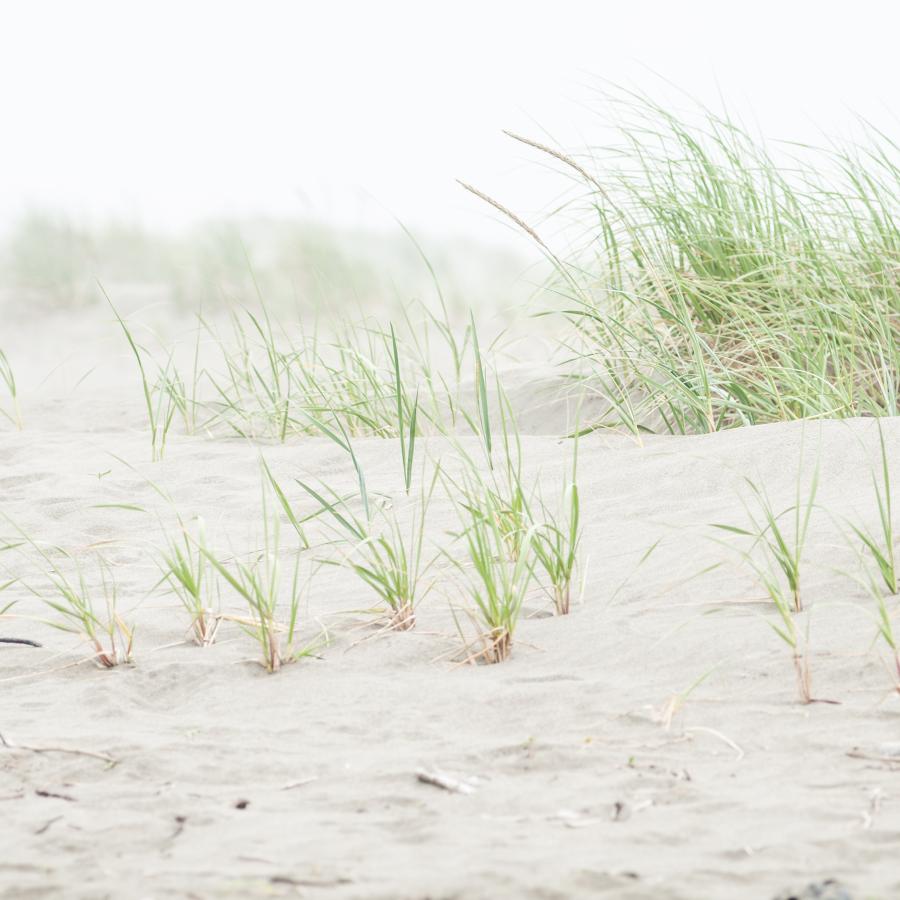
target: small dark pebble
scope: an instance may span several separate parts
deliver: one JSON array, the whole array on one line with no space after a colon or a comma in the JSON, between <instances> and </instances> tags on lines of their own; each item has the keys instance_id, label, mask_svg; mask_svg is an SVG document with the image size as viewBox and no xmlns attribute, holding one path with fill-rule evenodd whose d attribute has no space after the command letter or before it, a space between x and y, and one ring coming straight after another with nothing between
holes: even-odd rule
<instances>
[{"instance_id":1,"label":"small dark pebble","mask_svg":"<svg viewBox=\"0 0 900 900\"><path fill-rule=\"evenodd\" d=\"M241 810L245 809L250 805L250 801L245 799L241 799L236 801L234 805L235 809Z\"/></svg>"},{"instance_id":2,"label":"small dark pebble","mask_svg":"<svg viewBox=\"0 0 900 900\"><path fill-rule=\"evenodd\" d=\"M852 895L841 883L833 879L827 879L819 882L812 882L799 890L789 890L783 891L776 895L772 900L853 900Z\"/></svg>"}]
</instances>

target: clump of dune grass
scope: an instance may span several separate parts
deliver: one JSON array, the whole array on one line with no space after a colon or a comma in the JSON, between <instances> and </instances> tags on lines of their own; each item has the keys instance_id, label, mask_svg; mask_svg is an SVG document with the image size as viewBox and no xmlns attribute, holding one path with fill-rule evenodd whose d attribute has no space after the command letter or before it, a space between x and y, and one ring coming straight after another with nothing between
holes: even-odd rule
<instances>
[{"instance_id":1,"label":"clump of dune grass","mask_svg":"<svg viewBox=\"0 0 900 900\"><path fill-rule=\"evenodd\" d=\"M417 394L408 387L409 376L401 371L402 352L394 328L385 329L372 319L354 320L347 316L333 316L322 325L317 318L309 329L296 322L290 328L275 319L264 306L259 313L241 307L230 314L231 334L224 337L208 323L204 323L220 352L221 364L217 371L205 370L219 420L239 435L250 437L275 437L283 441L288 435L316 433L322 420L350 436L402 437L404 451L411 447L420 429ZM405 474L412 471L405 451L402 460Z\"/></svg>"},{"instance_id":2,"label":"clump of dune grass","mask_svg":"<svg viewBox=\"0 0 900 900\"><path fill-rule=\"evenodd\" d=\"M796 484L795 503L777 512L764 485L759 484L748 478L743 479L750 492L750 501L745 501L744 505L749 523L748 527L717 523L713 527L750 539L750 544L741 554L756 571L774 602L776 593L781 598L785 583L795 612L802 612L801 580L802 558L817 493L819 476L819 462L818 458L811 478L804 491L802 476L803 449L801 443L800 460Z\"/></svg>"},{"instance_id":3,"label":"clump of dune grass","mask_svg":"<svg viewBox=\"0 0 900 900\"><path fill-rule=\"evenodd\" d=\"M456 536L463 548L461 559L456 552L445 551L445 555L457 569L465 581L473 607L468 614L476 629L475 640L466 640L463 625L455 614L457 626L464 641L466 661L492 664L507 660L512 650L514 635L525 597L533 576L535 561L530 551L532 530L526 531L522 544L522 550L515 559L510 558L506 534L502 525L502 516L494 495L480 490L478 483L470 481L466 486L465 497L458 505L462 531Z\"/></svg>"},{"instance_id":4,"label":"clump of dune grass","mask_svg":"<svg viewBox=\"0 0 900 900\"><path fill-rule=\"evenodd\" d=\"M311 320L279 320L260 299L259 307L231 306L225 327L199 314L191 367L180 369L175 348L156 355L139 342L134 329L112 307L138 368L154 460L162 458L171 429L180 421L186 433L233 434L246 438L286 440L291 437L321 435L335 441L354 459L352 440L360 436L396 439L405 491L411 494L418 439L427 433L447 434L464 420L486 441L490 459L490 436L478 423L485 413L484 375L472 321L458 338L440 292L441 314L434 313L424 302L404 305L395 321L384 323L368 315L354 316L346 312L316 313ZM473 351L481 386L475 411L465 410L459 393L465 357ZM437 340L451 357L451 370L434 366L432 341Z\"/></svg>"},{"instance_id":5,"label":"clump of dune grass","mask_svg":"<svg viewBox=\"0 0 900 900\"><path fill-rule=\"evenodd\" d=\"M549 582L556 615L567 615L571 610L573 581L578 560L582 531L580 516L580 503L577 479L577 438L574 444L571 473L565 477L558 514L553 512L541 499L540 506L540 520L534 523L532 534L532 547L536 560L543 570Z\"/></svg>"},{"instance_id":6,"label":"clump of dune grass","mask_svg":"<svg viewBox=\"0 0 900 900\"><path fill-rule=\"evenodd\" d=\"M880 452L880 471L876 470L871 474L875 499L878 512L878 531L873 530L861 525L850 523L850 527L862 543L865 550L876 565L886 589L891 596L898 593L897 569L895 557L895 538L893 524L891 487L888 457L881 422L877 421Z\"/></svg>"},{"instance_id":7,"label":"clump of dune grass","mask_svg":"<svg viewBox=\"0 0 900 900\"><path fill-rule=\"evenodd\" d=\"M322 640L318 638L305 644L300 641L300 607L311 580L302 573L300 547L293 552L293 564L285 563L288 553L282 543L280 518L268 493L267 483L263 480L262 497L262 547L242 557L233 555L230 559L223 558L204 542L198 544L199 550L210 566L246 605L249 615L246 619L233 617L258 644L261 664L271 674L285 665L314 654Z\"/></svg>"},{"instance_id":8,"label":"clump of dune grass","mask_svg":"<svg viewBox=\"0 0 900 900\"><path fill-rule=\"evenodd\" d=\"M363 519L355 514L348 500L326 486L317 489L303 482L297 482L316 503L320 514L327 515L346 550L340 563L348 568L376 594L383 604L376 612L390 630L404 631L412 629L416 621L416 608L427 592L422 590L422 581L433 561L424 559L424 536L428 509L440 471L437 465L429 482L423 485L408 524L405 528L394 510L378 507L379 517L373 520L367 513Z\"/></svg>"},{"instance_id":9,"label":"clump of dune grass","mask_svg":"<svg viewBox=\"0 0 900 900\"><path fill-rule=\"evenodd\" d=\"M740 551L742 557L750 565L775 608L776 620L765 619L767 623L790 650L800 698L803 703L812 703L808 646L809 636L802 640L795 617L803 611L801 588L802 558L818 488L820 460L818 456L808 485L803 480L804 443L801 439L794 503L777 512L765 487L748 478L743 479L750 491L750 501L743 501L750 527L716 524L715 528L750 539L750 545Z\"/></svg>"},{"instance_id":10,"label":"clump of dune grass","mask_svg":"<svg viewBox=\"0 0 900 900\"><path fill-rule=\"evenodd\" d=\"M457 441L457 446L465 466L461 479L446 476L445 481L461 506L471 515L491 514L492 523L502 537L506 555L513 563L524 552L532 522L531 493L526 491L522 477L521 447L518 442L518 433L514 435L515 448L510 444L508 432L504 430L504 459L486 474L481 471L476 461L469 456Z\"/></svg>"},{"instance_id":11,"label":"clump of dune grass","mask_svg":"<svg viewBox=\"0 0 900 900\"><path fill-rule=\"evenodd\" d=\"M11 406L9 411L0 405L0 416L9 421L16 429L21 430L23 425L22 420L16 380L12 367L6 354L0 348L0 382L8 395Z\"/></svg>"},{"instance_id":12,"label":"clump of dune grass","mask_svg":"<svg viewBox=\"0 0 900 900\"><path fill-rule=\"evenodd\" d=\"M202 520L198 520L196 536L192 534L179 515L177 519L178 531L177 537L167 533L165 547L159 551L159 563L163 579L177 597L189 618L189 629L193 642L204 647L214 643L221 621L218 573L204 550L207 544Z\"/></svg>"},{"instance_id":13,"label":"clump of dune grass","mask_svg":"<svg viewBox=\"0 0 900 900\"><path fill-rule=\"evenodd\" d=\"M125 620L119 611L119 593L114 571L107 561L100 556L96 557L96 577L90 580L86 574L84 564L61 547L45 547L23 534L24 541L36 554L43 564L46 587L40 588L28 583L28 589L57 615L47 623L59 630L76 635L91 647L93 659L100 668L110 669L133 660L134 626Z\"/></svg>"},{"instance_id":14,"label":"clump of dune grass","mask_svg":"<svg viewBox=\"0 0 900 900\"><path fill-rule=\"evenodd\" d=\"M526 491L522 476L523 453L520 436L514 412L496 373L493 380L497 403L499 430L499 444L495 441L494 422L491 417L486 362L480 350L474 320L470 321L474 362L475 408L472 412L461 406L461 416L480 441L488 472L468 452L459 440L452 441L464 465L462 481L445 475L445 481L468 512L475 515L489 508L495 524L503 536L508 557L514 562L521 554L531 523L531 501L534 491Z\"/></svg>"},{"instance_id":15,"label":"clump of dune grass","mask_svg":"<svg viewBox=\"0 0 900 900\"><path fill-rule=\"evenodd\" d=\"M900 145L862 122L864 136L858 144L820 148L783 145L776 151L727 115L696 106L682 116L634 92L611 90L606 98L609 121L618 135L606 146L573 154L518 135L510 135L556 167L569 186L553 220L538 232L502 204L476 191L531 236L556 269L553 285L573 330L569 345L575 363L570 371L607 400L608 410L593 426L684 433L802 418L894 415L897 409L900 321Z\"/></svg>"},{"instance_id":16,"label":"clump of dune grass","mask_svg":"<svg viewBox=\"0 0 900 900\"><path fill-rule=\"evenodd\" d=\"M502 536L508 559L514 563L524 554L532 554L536 565L542 568L549 581L555 610L560 615L568 614L571 608L572 586L581 534L579 495L577 485L577 436L574 442L571 476L567 476L564 482L559 512L554 512L534 490L526 490L523 475L523 450L515 414L498 377L494 378L499 414L499 443L495 438L489 408L485 364L478 349L477 334L473 321L471 326L476 375L476 415L466 417L472 430L479 435L489 466L486 476L457 440L455 446L464 463L464 478L460 481L445 477L459 503L469 515L477 517L487 514L492 517L492 524Z\"/></svg>"}]
</instances>

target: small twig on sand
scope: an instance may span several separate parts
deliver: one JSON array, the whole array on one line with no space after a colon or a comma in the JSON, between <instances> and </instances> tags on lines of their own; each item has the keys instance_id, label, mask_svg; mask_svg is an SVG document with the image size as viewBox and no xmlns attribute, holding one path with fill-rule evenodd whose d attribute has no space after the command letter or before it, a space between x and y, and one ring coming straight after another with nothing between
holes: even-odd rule
<instances>
[{"instance_id":1,"label":"small twig on sand","mask_svg":"<svg viewBox=\"0 0 900 900\"><path fill-rule=\"evenodd\" d=\"M113 757L105 753L75 748L71 748L55 746L37 746L22 744L14 744L8 741L4 735L0 732L0 743L4 747L11 750L19 750L36 753L61 753L84 756L100 760L106 763L111 767L117 765L119 761Z\"/></svg>"},{"instance_id":2,"label":"small twig on sand","mask_svg":"<svg viewBox=\"0 0 900 900\"><path fill-rule=\"evenodd\" d=\"M44 789L35 789L35 795L44 798L63 800L67 802L77 802L76 798L72 795L55 792Z\"/></svg>"},{"instance_id":3,"label":"small twig on sand","mask_svg":"<svg viewBox=\"0 0 900 900\"><path fill-rule=\"evenodd\" d=\"M858 748L854 748L845 754L849 757L868 761L884 763L890 765L892 768L900 766L900 756L888 756L884 755L870 754Z\"/></svg>"},{"instance_id":4,"label":"small twig on sand","mask_svg":"<svg viewBox=\"0 0 900 900\"><path fill-rule=\"evenodd\" d=\"M64 817L60 815L52 818L48 820L41 826L32 833L37 836L38 836L43 834L47 832L52 825Z\"/></svg>"},{"instance_id":5,"label":"small twig on sand","mask_svg":"<svg viewBox=\"0 0 900 900\"><path fill-rule=\"evenodd\" d=\"M312 776L307 778L287 783L279 789L283 791L290 790L308 785L318 780L318 776Z\"/></svg>"},{"instance_id":6,"label":"small twig on sand","mask_svg":"<svg viewBox=\"0 0 900 900\"><path fill-rule=\"evenodd\" d=\"M699 732L706 733L718 738L734 750L737 754L736 761L740 761L744 758L745 753L741 747L725 735L714 729L701 726L693 726L684 729L685 732Z\"/></svg>"},{"instance_id":7,"label":"small twig on sand","mask_svg":"<svg viewBox=\"0 0 900 900\"><path fill-rule=\"evenodd\" d=\"M93 661L96 657L93 655L57 667L46 669L41 669L18 675L0 679L0 683L12 682L40 676L47 675L82 665L87 662ZM63 654L55 654L56 658Z\"/></svg>"},{"instance_id":8,"label":"small twig on sand","mask_svg":"<svg viewBox=\"0 0 900 900\"><path fill-rule=\"evenodd\" d=\"M477 779L461 777L436 769L427 770L419 768L416 772L416 777L420 782L440 788L451 793L470 794L474 792Z\"/></svg>"}]
</instances>

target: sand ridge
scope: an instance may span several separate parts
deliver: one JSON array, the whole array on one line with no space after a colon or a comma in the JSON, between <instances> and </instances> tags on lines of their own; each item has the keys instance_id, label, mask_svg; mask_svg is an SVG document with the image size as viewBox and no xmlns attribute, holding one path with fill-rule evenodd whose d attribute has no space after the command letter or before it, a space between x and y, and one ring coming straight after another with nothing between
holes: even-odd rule
<instances>
[{"instance_id":1,"label":"sand ridge","mask_svg":"<svg viewBox=\"0 0 900 900\"><path fill-rule=\"evenodd\" d=\"M878 441L873 420L776 425L700 437L631 439L590 436L580 446L587 576L583 600L567 618L524 618L511 661L495 667L460 667L434 661L454 640L446 605L457 587L449 576L421 604L418 630L360 641L359 615L338 615L371 603L347 571L323 570L310 593L309 618L331 616L332 646L270 677L250 661L252 646L234 627L206 650L182 644L185 624L173 598L153 591L154 517L111 505L137 503L164 515L164 505L142 477L148 475L235 544L252 541L258 505L260 451L279 477L326 477L339 489L353 489L353 469L332 444L315 438L262 447L238 440L173 439L163 463L126 466L113 459L146 460L146 436L131 428L73 433L41 418L33 429L0 435L3 512L28 530L72 548L103 541L137 625L135 664L104 672L89 664L63 668L81 653L70 637L41 628L42 650L0 646L4 737L12 744L77 748L111 755L116 766L82 755L2 749L0 794L9 841L0 874L5 897L558 897L581 896L696 898L767 896L790 884L834 875L868 896L893 896L900 888L889 852L900 828L896 765L878 757L896 736L897 701L873 644L874 626L861 590L834 570L853 563L832 515L873 515L869 463ZM798 705L787 652L760 617L767 609L752 573L710 535L709 523L741 521L741 474L755 473L778 501L791 502L801 440L810 465L820 453L822 485L807 556L814 693L841 705ZM357 442L371 484L402 503L402 483L388 442L371 439ZM525 469L554 483L566 462L557 437L524 437ZM472 794L450 793L416 779L422 767L478 780ZM454 524L450 503L438 497L428 523L431 540ZM659 720L668 701L707 674L666 730ZM892 461L896 460L900 429L890 420L884 427ZM42 613L35 600L14 586L19 612ZM37 632L26 620L8 619L3 628L22 637ZM546 608L546 598L531 594L527 611ZM428 449L435 458L449 451L435 440Z\"/></svg>"}]
</instances>

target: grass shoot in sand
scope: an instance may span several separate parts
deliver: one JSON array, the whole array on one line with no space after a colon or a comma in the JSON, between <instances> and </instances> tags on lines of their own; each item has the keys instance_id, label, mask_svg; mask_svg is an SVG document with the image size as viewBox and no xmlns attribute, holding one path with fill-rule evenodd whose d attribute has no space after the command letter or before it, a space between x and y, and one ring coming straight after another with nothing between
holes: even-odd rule
<instances>
[{"instance_id":1,"label":"grass shoot in sand","mask_svg":"<svg viewBox=\"0 0 900 900\"><path fill-rule=\"evenodd\" d=\"M189 618L189 629L193 642L204 647L214 642L221 621L219 580L217 571L202 548L206 546L203 520L198 518L197 535L193 536L181 517L177 516L178 536L166 535L166 544L159 554L159 562L163 579L178 598Z\"/></svg>"},{"instance_id":2,"label":"grass shoot in sand","mask_svg":"<svg viewBox=\"0 0 900 900\"><path fill-rule=\"evenodd\" d=\"M16 380L12 367L6 354L0 348L0 381L9 397L11 404L11 412L0 406L0 416L8 420L16 429L21 430L23 426L20 407Z\"/></svg>"},{"instance_id":3,"label":"grass shoot in sand","mask_svg":"<svg viewBox=\"0 0 900 900\"><path fill-rule=\"evenodd\" d=\"M777 616L776 620L766 619L765 621L790 650L792 662L796 675L798 692L801 702L808 704L812 702L811 689L811 678L809 662L809 634L802 639L796 622L792 596L786 595L779 580L773 577L771 568L759 571L760 578L776 608Z\"/></svg>"},{"instance_id":4,"label":"grass shoot in sand","mask_svg":"<svg viewBox=\"0 0 900 900\"><path fill-rule=\"evenodd\" d=\"M309 579L301 575L301 557L300 548L293 552L294 559L284 572L286 551L282 544L280 518L268 492L268 481L262 479L262 547L243 558L234 556L228 561L224 560L205 543L198 544L199 550L213 569L245 604L250 615L247 620L237 620L259 645L262 666L272 674L284 665L313 654L322 641L316 640L303 645L299 640L300 626L299 615L301 602L309 585Z\"/></svg>"},{"instance_id":5,"label":"grass shoot in sand","mask_svg":"<svg viewBox=\"0 0 900 900\"><path fill-rule=\"evenodd\" d=\"M84 565L67 551L59 547L44 547L19 530L25 545L32 549L41 563L48 588L37 588L26 582L29 590L57 614L56 618L47 621L51 626L65 632L77 635L91 647L93 659L99 667L110 669L133 659L134 627L125 620L118 609L118 589L114 572L110 564L99 555L95 556L96 578L91 581L86 575Z\"/></svg>"},{"instance_id":6,"label":"grass shoot in sand","mask_svg":"<svg viewBox=\"0 0 900 900\"><path fill-rule=\"evenodd\" d=\"M432 563L423 559L425 528L428 510L440 469L437 465L430 481L423 485L406 529L400 522L396 511L378 507L383 524L380 528L367 516L362 519L354 513L348 501L326 486L318 490L303 482L297 482L317 504L320 513L328 516L343 546L347 549L342 563L374 591L384 605L378 612L388 628L395 630L408 630L414 627L416 607L426 593L421 591L421 581Z\"/></svg>"},{"instance_id":7,"label":"grass shoot in sand","mask_svg":"<svg viewBox=\"0 0 900 900\"><path fill-rule=\"evenodd\" d=\"M532 548L537 561L544 572L549 582L555 610L558 615L567 615L571 610L573 584L582 535L579 495L577 481L577 438L574 444L571 475L567 475L564 482L560 506L561 511L558 516L540 500L540 521L534 524L532 534Z\"/></svg>"},{"instance_id":8,"label":"grass shoot in sand","mask_svg":"<svg viewBox=\"0 0 900 900\"><path fill-rule=\"evenodd\" d=\"M749 487L751 499L743 504L750 523L749 528L716 523L715 528L752 539L750 545L742 554L762 578L770 597L780 572L786 583L796 612L802 611L803 605L801 594L801 564L811 516L815 503L819 479L819 461L818 457L809 485L804 493L802 484L803 445L801 441L794 503L777 513L765 487L746 477L743 482ZM776 592L781 595L781 587Z\"/></svg>"},{"instance_id":9,"label":"grass shoot in sand","mask_svg":"<svg viewBox=\"0 0 900 900\"><path fill-rule=\"evenodd\" d=\"M898 591L897 569L895 555L895 537L893 523L891 486L888 455L880 419L877 423L878 429L880 453L880 472L872 471L872 482L878 514L878 532L874 531L862 525L850 524L851 529L862 542L863 546L877 566L885 587L890 595L895 595Z\"/></svg>"},{"instance_id":10,"label":"grass shoot in sand","mask_svg":"<svg viewBox=\"0 0 900 900\"><path fill-rule=\"evenodd\" d=\"M460 635L464 639L466 660L471 662L498 663L508 658L512 649L513 639L525 596L532 578L535 562L530 551L532 530L525 532L522 548L516 559L511 559L508 552L507 536L501 524L502 518L495 496L487 492L479 492L477 484L469 482L464 499L457 504L462 530L456 537L464 546L464 555L462 561L449 551L443 553L462 575L475 608L468 615L477 628L474 641L467 640L459 617L454 613Z\"/></svg>"}]
</instances>

